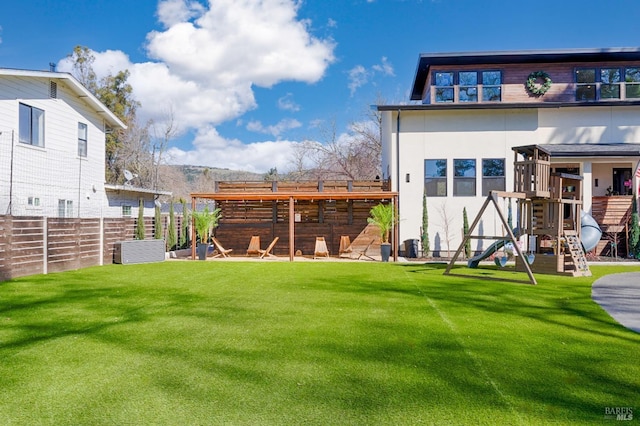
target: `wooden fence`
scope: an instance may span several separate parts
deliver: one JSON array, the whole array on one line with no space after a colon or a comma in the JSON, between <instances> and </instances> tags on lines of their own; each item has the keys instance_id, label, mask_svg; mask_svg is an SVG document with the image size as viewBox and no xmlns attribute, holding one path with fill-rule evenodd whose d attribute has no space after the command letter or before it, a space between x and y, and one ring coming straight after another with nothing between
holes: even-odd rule
<instances>
[{"instance_id":1,"label":"wooden fence","mask_svg":"<svg viewBox=\"0 0 640 426\"><path fill-rule=\"evenodd\" d=\"M0 281L17 277L52 272L58 272L113 263L115 242L134 239L137 218L56 218L0 216ZM154 227L154 218L145 218L145 238L153 239ZM163 216L162 232L166 233L167 216ZM179 226L181 217L177 217Z\"/></svg>"}]
</instances>

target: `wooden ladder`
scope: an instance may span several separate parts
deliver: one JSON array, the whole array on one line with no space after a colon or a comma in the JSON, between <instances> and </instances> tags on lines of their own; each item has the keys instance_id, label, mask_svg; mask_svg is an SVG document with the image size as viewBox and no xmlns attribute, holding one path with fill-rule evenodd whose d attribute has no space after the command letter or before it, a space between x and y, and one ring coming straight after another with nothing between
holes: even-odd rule
<instances>
[{"instance_id":1,"label":"wooden ladder","mask_svg":"<svg viewBox=\"0 0 640 426\"><path fill-rule=\"evenodd\" d=\"M573 276L590 276L592 275L589 267L587 263L586 257L579 238L574 231L565 231L564 234L565 247L572 259L574 267Z\"/></svg>"}]
</instances>

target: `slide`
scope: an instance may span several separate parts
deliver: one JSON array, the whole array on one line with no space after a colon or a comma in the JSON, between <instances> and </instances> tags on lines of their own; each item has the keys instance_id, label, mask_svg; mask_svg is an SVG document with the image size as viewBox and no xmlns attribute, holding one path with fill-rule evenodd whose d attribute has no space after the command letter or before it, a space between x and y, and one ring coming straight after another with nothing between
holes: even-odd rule
<instances>
[{"instance_id":1,"label":"slide","mask_svg":"<svg viewBox=\"0 0 640 426\"><path fill-rule=\"evenodd\" d=\"M602 236L602 232L596 220L589 214L584 211L581 211L581 242L586 253L596 247ZM480 254L475 256L468 260L468 268L478 268L479 262L487 258L502 248L507 241L499 240L489 246L485 251ZM517 235L519 229L515 228L513 233Z\"/></svg>"},{"instance_id":2,"label":"slide","mask_svg":"<svg viewBox=\"0 0 640 426\"><path fill-rule=\"evenodd\" d=\"M504 246L507 241L503 240L498 240L490 245L485 251L480 254L473 257L468 260L468 268L478 268L479 262L487 258L499 250Z\"/></svg>"},{"instance_id":3,"label":"slide","mask_svg":"<svg viewBox=\"0 0 640 426\"><path fill-rule=\"evenodd\" d=\"M581 211L581 242L586 253L596 247L602 236L602 232L598 224L594 218L589 214L584 211Z\"/></svg>"}]
</instances>

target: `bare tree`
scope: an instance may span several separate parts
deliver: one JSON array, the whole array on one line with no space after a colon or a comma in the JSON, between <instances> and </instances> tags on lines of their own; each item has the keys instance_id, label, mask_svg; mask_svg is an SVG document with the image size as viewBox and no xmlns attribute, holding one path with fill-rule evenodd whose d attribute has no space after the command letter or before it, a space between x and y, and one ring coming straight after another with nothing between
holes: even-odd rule
<instances>
[{"instance_id":1,"label":"bare tree","mask_svg":"<svg viewBox=\"0 0 640 426\"><path fill-rule=\"evenodd\" d=\"M445 200L436 208L440 220L439 224L444 234L444 237L447 248L447 256L450 257L451 255L451 251L450 246L453 235L452 236L454 217L450 213Z\"/></svg>"}]
</instances>

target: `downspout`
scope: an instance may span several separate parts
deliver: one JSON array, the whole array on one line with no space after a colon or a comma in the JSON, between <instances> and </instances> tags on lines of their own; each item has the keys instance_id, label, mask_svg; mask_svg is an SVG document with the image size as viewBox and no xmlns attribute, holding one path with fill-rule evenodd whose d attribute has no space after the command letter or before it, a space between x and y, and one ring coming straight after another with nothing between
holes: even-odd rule
<instances>
[{"instance_id":1,"label":"downspout","mask_svg":"<svg viewBox=\"0 0 640 426\"><path fill-rule=\"evenodd\" d=\"M398 107L397 116L396 143L396 188L397 196L395 210L398 215L400 211L400 143L401 113L401 109ZM394 260L397 261L397 257L399 249L399 240L398 242L399 234L399 220L395 220L393 225L397 228L394 231L395 244L394 251Z\"/></svg>"},{"instance_id":2,"label":"downspout","mask_svg":"<svg viewBox=\"0 0 640 426\"><path fill-rule=\"evenodd\" d=\"M14 166L14 160L15 138L15 132L13 129L11 132L11 157L10 166L9 189L9 195L8 216L12 216L13 192L13 188Z\"/></svg>"}]
</instances>

